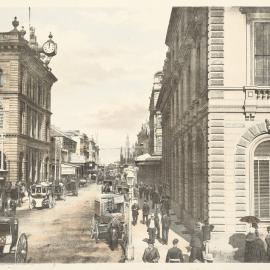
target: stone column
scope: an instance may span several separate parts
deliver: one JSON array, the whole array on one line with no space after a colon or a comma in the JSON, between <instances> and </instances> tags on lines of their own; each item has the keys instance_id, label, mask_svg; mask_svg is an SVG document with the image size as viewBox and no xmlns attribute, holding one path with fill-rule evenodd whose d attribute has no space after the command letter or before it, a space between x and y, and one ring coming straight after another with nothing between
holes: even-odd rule
<instances>
[{"instance_id":1,"label":"stone column","mask_svg":"<svg viewBox=\"0 0 270 270\"><path fill-rule=\"evenodd\" d=\"M191 105L193 100L194 101L196 98L196 56L197 52L196 45L195 43L192 44L191 53L191 64L190 62L191 67L190 81L190 88L191 94L190 92L191 101Z\"/></svg>"}]
</instances>

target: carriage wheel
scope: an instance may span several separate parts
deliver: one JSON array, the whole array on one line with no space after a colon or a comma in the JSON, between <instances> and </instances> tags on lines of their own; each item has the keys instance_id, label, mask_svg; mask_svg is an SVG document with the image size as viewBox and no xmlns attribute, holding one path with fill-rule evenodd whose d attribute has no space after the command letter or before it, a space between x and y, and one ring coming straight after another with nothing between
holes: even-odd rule
<instances>
[{"instance_id":1,"label":"carriage wheel","mask_svg":"<svg viewBox=\"0 0 270 270\"><path fill-rule=\"evenodd\" d=\"M27 237L24 233L22 234L21 234L18 240L16 245L15 258L15 263L25 263L27 258L28 248L28 244Z\"/></svg>"}]
</instances>

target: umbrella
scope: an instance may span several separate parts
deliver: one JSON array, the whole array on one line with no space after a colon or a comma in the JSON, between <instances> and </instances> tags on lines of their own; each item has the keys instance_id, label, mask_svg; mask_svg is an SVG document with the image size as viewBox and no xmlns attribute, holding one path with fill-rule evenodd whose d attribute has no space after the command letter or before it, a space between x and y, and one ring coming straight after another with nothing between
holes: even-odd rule
<instances>
[{"instance_id":1,"label":"umbrella","mask_svg":"<svg viewBox=\"0 0 270 270\"><path fill-rule=\"evenodd\" d=\"M245 216L241 218L240 219L241 222L252 223L259 223L260 221L260 219L254 216Z\"/></svg>"}]
</instances>

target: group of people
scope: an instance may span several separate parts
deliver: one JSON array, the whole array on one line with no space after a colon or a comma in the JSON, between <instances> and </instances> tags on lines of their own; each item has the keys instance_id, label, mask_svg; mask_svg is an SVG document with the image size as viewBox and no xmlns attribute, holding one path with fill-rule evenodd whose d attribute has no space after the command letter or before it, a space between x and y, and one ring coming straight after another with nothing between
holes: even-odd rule
<instances>
[{"instance_id":1,"label":"group of people","mask_svg":"<svg viewBox=\"0 0 270 270\"><path fill-rule=\"evenodd\" d=\"M164 211L169 211L170 206L169 205L169 196L166 195L164 191L164 189L162 185L159 185L158 187L155 185L151 185L143 184L141 183L138 188L139 190L139 198L144 200L148 202L151 201L152 203L152 208L154 209L158 207L158 205L161 205L161 210Z\"/></svg>"},{"instance_id":2,"label":"group of people","mask_svg":"<svg viewBox=\"0 0 270 270\"><path fill-rule=\"evenodd\" d=\"M183 253L182 252L180 248L178 248L178 244L179 240L178 239L174 239L172 243L173 243L173 247L168 250L165 261L167 263L183 263L184 261ZM148 263L158 263L160 259L160 255L158 250L154 245L154 244L150 239L148 242L148 246L145 250L142 258L143 262Z\"/></svg>"},{"instance_id":3,"label":"group of people","mask_svg":"<svg viewBox=\"0 0 270 270\"><path fill-rule=\"evenodd\" d=\"M265 238L265 243L264 242L261 238L259 234L258 228L258 224L257 223L253 223L248 234L246 235L245 242L245 246L244 261L249 263L256 262L265 262L266 260L270 261L270 226L267 227L267 234ZM266 251L265 249L265 245L266 243Z\"/></svg>"}]
</instances>

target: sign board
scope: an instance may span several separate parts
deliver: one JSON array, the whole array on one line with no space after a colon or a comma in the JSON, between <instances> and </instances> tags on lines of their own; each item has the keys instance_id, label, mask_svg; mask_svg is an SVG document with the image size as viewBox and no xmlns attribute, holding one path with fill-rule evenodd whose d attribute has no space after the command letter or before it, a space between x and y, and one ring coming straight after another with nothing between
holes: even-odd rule
<instances>
[{"instance_id":1,"label":"sign board","mask_svg":"<svg viewBox=\"0 0 270 270\"><path fill-rule=\"evenodd\" d=\"M124 196L122 195L120 196L114 197L114 202L115 204L119 204L124 203Z\"/></svg>"}]
</instances>

